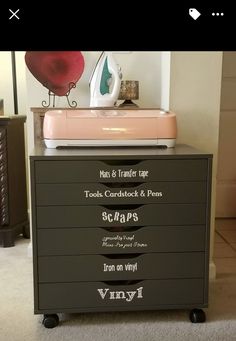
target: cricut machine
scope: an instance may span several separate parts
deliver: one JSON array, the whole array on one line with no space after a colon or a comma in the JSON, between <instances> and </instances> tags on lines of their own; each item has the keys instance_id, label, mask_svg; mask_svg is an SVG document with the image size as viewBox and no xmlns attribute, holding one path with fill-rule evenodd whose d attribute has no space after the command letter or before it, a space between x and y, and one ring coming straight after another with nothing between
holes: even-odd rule
<instances>
[{"instance_id":1,"label":"cricut machine","mask_svg":"<svg viewBox=\"0 0 236 341\"><path fill-rule=\"evenodd\" d=\"M44 140L47 148L82 146L159 146L174 147L177 133L176 115L172 112L168 112L157 109L127 109L111 108L113 109L103 108L96 109L88 108L90 109L62 110L50 110L45 113L43 128Z\"/></svg>"}]
</instances>

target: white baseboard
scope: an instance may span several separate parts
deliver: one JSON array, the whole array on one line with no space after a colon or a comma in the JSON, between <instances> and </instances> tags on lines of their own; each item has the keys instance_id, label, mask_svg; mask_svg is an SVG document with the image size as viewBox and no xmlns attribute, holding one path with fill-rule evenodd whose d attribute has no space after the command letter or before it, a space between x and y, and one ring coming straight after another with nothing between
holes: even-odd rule
<instances>
[{"instance_id":1,"label":"white baseboard","mask_svg":"<svg viewBox=\"0 0 236 341\"><path fill-rule=\"evenodd\" d=\"M216 266L214 262L212 260L209 265L209 280L215 280L216 278Z\"/></svg>"},{"instance_id":2,"label":"white baseboard","mask_svg":"<svg viewBox=\"0 0 236 341\"><path fill-rule=\"evenodd\" d=\"M31 257L32 259L32 237L31 239L27 249L27 253L28 257ZM30 236L32 236L31 219L30 210L28 207L28 217L30 224Z\"/></svg>"},{"instance_id":3,"label":"white baseboard","mask_svg":"<svg viewBox=\"0 0 236 341\"><path fill-rule=\"evenodd\" d=\"M32 259L32 242L30 242L27 249L27 253L28 257L31 257Z\"/></svg>"}]
</instances>

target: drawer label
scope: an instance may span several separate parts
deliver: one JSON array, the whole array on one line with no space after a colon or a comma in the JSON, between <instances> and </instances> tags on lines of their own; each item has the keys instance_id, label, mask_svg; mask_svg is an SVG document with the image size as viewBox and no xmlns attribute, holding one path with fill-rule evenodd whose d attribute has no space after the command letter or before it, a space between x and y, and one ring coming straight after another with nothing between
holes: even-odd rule
<instances>
[{"instance_id":1,"label":"drawer label","mask_svg":"<svg viewBox=\"0 0 236 341\"><path fill-rule=\"evenodd\" d=\"M84 194L85 198L136 198L143 198L148 197L146 198L157 197L162 197L164 192L160 191L154 191L151 189L131 189L133 190L125 189L121 189L117 191L113 191L107 189L103 191L98 190L96 191L84 190Z\"/></svg>"},{"instance_id":2,"label":"drawer label","mask_svg":"<svg viewBox=\"0 0 236 341\"><path fill-rule=\"evenodd\" d=\"M137 263L117 264L108 264L104 263L103 266L103 272L134 272L138 270L138 263L136 262Z\"/></svg>"},{"instance_id":3,"label":"drawer label","mask_svg":"<svg viewBox=\"0 0 236 341\"><path fill-rule=\"evenodd\" d=\"M122 224L129 222L136 222L139 220L138 213L136 212L128 212L122 213L118 211L110 212L103 211L101 214L102 216L102 220L109 223L118 222Z\"/></svg>"},{"instance_id":4,"label":"drawer label","mask_svg":"<svg viewBox=\"0 0 236 341\"><path fill-rule=\"evenodd\" d=\"M100 296L103 300L124 300L128 302L131 302L134 298L141 299L143 298L143 287L141 287L133 291L122 290L116 291L112 291L108 288L98 289L97 290Z\"/></svg>"},{"instance_id":5,"label":"drawer label","mask_svg":"<svg viewBox=\"0 0 236 341\"><path fill-rule=\"evenodd\" d=\"M134 178L138 178L143 180L149 177L149 171L144 169L136 170L132 168L131 168L127 170L117 169L105 170L101 169L99 172L99 175L100 179L106 179L110 178L115 179L119 179L130 178L130 179Z\"/></svg>"},{"instance_id":6,"label":"drawer label","mask_svg":"<svg viewBox=\"0 0 236 341\"><path fill-rule=\"evenodd\" d=\"M102 239L102 247L105 248L114 248L125 249L138 248L143 249L147 247L148 245L149 244L145 243L135 240L135 236L134 234L130 236L128 235L118 235L118 234L114 236L104 236Z\"/></svg>"}]
</instances>

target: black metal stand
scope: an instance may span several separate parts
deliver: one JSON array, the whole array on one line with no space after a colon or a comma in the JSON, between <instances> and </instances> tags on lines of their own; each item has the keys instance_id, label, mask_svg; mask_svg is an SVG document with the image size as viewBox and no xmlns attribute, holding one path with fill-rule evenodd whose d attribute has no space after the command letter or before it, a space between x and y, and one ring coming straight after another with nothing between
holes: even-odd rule
<instances>
[{"instance_id":1,"label":"black metal stand","mask_svg":"<svg viewBox=\"0 0 236 341\"><path fill-rule=\"evenodd\" d=\"M68 106L72 108L76 108L77 106L77 102L75 101L70 102L69 97L71 90L71 89L76 87L76 84L73 82L72 81L69 85L69 90L65 95L65 96L67 100ZM53 92L49 90L48 95L48 105L46 101L47 100L42 101L42 106L47 108L51 106L51 98L52 100L52 107L55 107L55 96L56 96Z\"/></svg>"}]
</instances>

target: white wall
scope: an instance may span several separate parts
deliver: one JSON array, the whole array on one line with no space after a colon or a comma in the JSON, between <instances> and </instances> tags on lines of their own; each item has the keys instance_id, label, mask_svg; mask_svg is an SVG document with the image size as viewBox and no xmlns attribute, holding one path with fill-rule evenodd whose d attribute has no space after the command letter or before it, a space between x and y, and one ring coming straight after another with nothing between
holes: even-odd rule
<instances>
[{"instance_id":1,"label":"white wall","mask_svg":"<svg viewBox=\"0 0 236 341\"><path fill-rule=\"evenodd\" d=\"M171 55L171 73L170 96L170 108L176 110L178 115L178 143L190 143L199 148L205 151L214 153L216 161L218 149L219 118L220 108L221 73L222 65L222 52L173 52Z\"/></svg>"},{"instance_id":2,"label":"white wall","mask_svg":"<svg viewBox=\"0 0 236 341\"><path fill-rule=\"evenodd\" d=\"M4 99L4 115L14 115L14 105L13 92L12 75L11 52L7 51L2 51L0 54L0 98ZM24 52L16 52L15 55L16 60L17 78L18 107L19 114L26 115L27 108L26 101L27 96L26 95L26 86L25 69L24 56Z\"/></svg>"},{"instance_id":3,"label":"white wall","mask_svg":"<svg viewBox=\"0 0 236 341\"><path fill-rule=\"evenodd\" d=\"M216 217L236 217L236 156L235 152L236 138L235 130L236 124L236 55L236 51L230 52L224 52L223 55L222 81L221 98L220 128L219 137L219 153L218 158L217 181L216 210Z\"/></svg>"},{"instance_id":4,"label":"white wall","mask_svg":"<svg viewBox=\"0 0 236 341\"><path fill-rule=\"evenodd\" d=\"M0 96L4 101L4 114L7 115L11 115L14 113L13 94L12 78L11 59L11 53L9 52L0 52Z\"/></svg>"},{"instance_id":5,"label":"white wall","mask_svg":"<svg viewBox=\"0 0 236 341\"><path fill-rule=\"evenodd\" d=\"M16 58L16 62L17 80L18 103L18 110L19 114L25 115L27 114L28 106L28 99L26 81L26 77L25 58L24 60L25 52L23 51L17 51L15 54Z\"/></svg>"},{"instance_id":6,"label":"white wall","mask_svg":"<svg viewBox=\"0 0 236 341\"><path fill-rule=\"evenodd\" d=\"M189 144L208 153L213 153L213 175L211 229L211 243L210 254L211 260L213 253L214 231L215 205L216 171L217 161L219 126L220 104L221 78L222 66L222 52L173 52L171 56L170 103L170 109L177 113L178 135L177 143L182 143Z\"/></svg>"},{"instance_id":7,"label":"white wall","mask_svg":"<svg viewBox=\"0 0 236 341\"><path fill-rule=\"evenodd\" d=\"M161 96L161 108L168 111L169 110L170 100L170 73L171 67L170 69L171 61L171 52L169 52L165 51L167 52L162 52L161 59L161 92L160 90Z\"/></svg>"}]
</instances>

